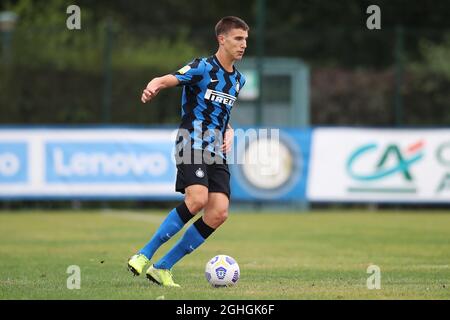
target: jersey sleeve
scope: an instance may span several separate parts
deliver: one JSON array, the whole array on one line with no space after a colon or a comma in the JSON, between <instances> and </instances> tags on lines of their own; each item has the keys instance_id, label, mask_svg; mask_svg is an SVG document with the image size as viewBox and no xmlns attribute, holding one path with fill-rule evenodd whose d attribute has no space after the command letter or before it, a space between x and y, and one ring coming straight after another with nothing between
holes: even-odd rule
<instances>
[{"instance_id":1,"label":"jersey sleeve","mask_svg":"<svg viewBox=\"0 0 450 320\"><path fill-rule=\"evenodd\" d=\"M236 91L236 97L238 97L241 89L243 88L246 82L244 75L239 72L239 75L237 80Z\"/></svg>"},{"instance_id":2,"label":"jersey sleeve","mask_svg":"<svg viewBox=\"0 0 450 320\"><path fill-rule=\"evenodd\" d=\"M240 80L241 84L241 88L243 88L244 87L246 82L246 77L245 79L244 75L241 75L241 79Z\"/></svg>"},{"instance_id":3,"label":"jersey sleeve","mask_svg":"<svg viewBox=\"0 0 450 320\"><path fill-rule=\"evenodd\" d=\"M206 65L203 59L196 59L191 62L172 74L179 80L179 85L192 85L197 83L202 80L205 71Z\"/></svg>"}]
</instances>

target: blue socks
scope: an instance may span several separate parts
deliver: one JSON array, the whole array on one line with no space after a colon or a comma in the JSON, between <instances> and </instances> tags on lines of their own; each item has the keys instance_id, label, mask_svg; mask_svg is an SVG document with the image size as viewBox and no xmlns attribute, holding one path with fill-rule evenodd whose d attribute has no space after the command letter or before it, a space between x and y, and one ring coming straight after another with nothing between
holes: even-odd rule
<instances>
[{"instance_id":1,"label":"blue socks","mask_svg":"<svg viewBox=\"0 0 450 320\"><path fill-rule=\"evenodd\" d=\"M211 233L215 230L204 223L202 217L201 217L188 228L183 236L167 254L156 263L154 265L155 268L162 269L171 269L175 263L176 263L186 255L190 253L200 246Z\"/></svg>"},{"instance_id":2,"label":"blue socks","mask_svg":"<svg viewBox=\"0 0 450 320\"><path fill-rule=\"evenodd\" d=\"M138 253L144 254L150 260L154 254L159 247L177 233L193 216L189 211L184 201L182 204L172 210L165 219L149 242Z\"/></svg>"}]
</instances>

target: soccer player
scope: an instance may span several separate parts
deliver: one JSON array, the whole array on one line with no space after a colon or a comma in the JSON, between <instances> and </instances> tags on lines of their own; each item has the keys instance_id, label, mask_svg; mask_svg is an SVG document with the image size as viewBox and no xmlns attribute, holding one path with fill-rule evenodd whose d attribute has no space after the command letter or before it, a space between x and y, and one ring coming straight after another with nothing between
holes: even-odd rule
<instances>
[{"instance_id":1,"label":"soccer player","mask_svg":"<svg viewBox=\"0 0 450 320\"><path fill-rule=\"evenodd\" d=\"M140 275L158 248L176 234L190 220L203 209L204 214L188 227L181 239L158 261L151 265L146 272L147 278L160 285L170 287L180 287L173 280L171 269L179 260L197 248L227 219L230 196L230 175L226 161L226 154L231 148L234 133L229 123L231 109L245 83L245 78L234 66L235 61L241 60L246 50L249 27L241 18L229 16L222 19L214 26L219 49L213 56L196 59L174 73L152 79L142 93L141 102L146 103L156 97L160 90L177 86L183 86L182 101L182 118L177 137L176 145L177 170L176 191L185 194L184 202L172 209L148 243L136 254L128 260L128 269L135 275Z\"/></svg>"}]
</instances>

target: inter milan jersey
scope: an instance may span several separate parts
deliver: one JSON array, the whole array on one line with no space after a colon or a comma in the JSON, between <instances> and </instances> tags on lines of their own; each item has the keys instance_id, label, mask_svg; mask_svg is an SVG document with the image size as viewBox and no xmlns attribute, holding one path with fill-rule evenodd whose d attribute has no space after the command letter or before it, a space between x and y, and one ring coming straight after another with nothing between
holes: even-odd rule
<instances>
[{"instance_id":1,"label":"inter milan jersey","mask_svg":"<svg viewBox=\"0 0 450 320\"><path fill-rule=\"evenodd\" d=\"M189 132L191 147L195 149L208 150L217 154L223 158L226 156L220 152L220 146L223 142L223 137L229 121L231 110L238 96L239 92L245 83L245 78L237 69L233 67L233 71L229 72L224 69L215 55L207 58L196 59L173 74L179 81L181 86L183 86L182 101L182 118L180 129L185 129Z\"/></svg>"}]
</instances>

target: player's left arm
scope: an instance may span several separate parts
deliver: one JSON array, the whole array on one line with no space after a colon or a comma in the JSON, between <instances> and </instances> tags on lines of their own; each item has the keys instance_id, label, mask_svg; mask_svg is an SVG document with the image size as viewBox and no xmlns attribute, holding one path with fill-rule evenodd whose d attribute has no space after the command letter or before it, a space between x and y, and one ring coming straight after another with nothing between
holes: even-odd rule
<instances>
[{"instance_id":1,"label":"player's left arm","mask_svg":"<svg viewBox=\"0 0 450 320\"><path fill-rule=\"evenodd\" d=\"M228 122L224 137L224 143L222 144L221 151L225 151L225 153L228 153L230 151L234 141L234 130ZM245 84L246 80L244 76L242 74L241 77L241 90Z\"/></svg>"},{"instance_id":2,"label":"player's left arm","mask_svg":"<svg viewBox=\"0 0 450 320\"><path fill-rule=\"evenodd\" d=\"M234 139L234 130L231 126L229 123L226 129L224 137L224 142L222 146L221 151L225 151L225 153L228 153L231 149Z\"/></svg>"}]
</instances>

